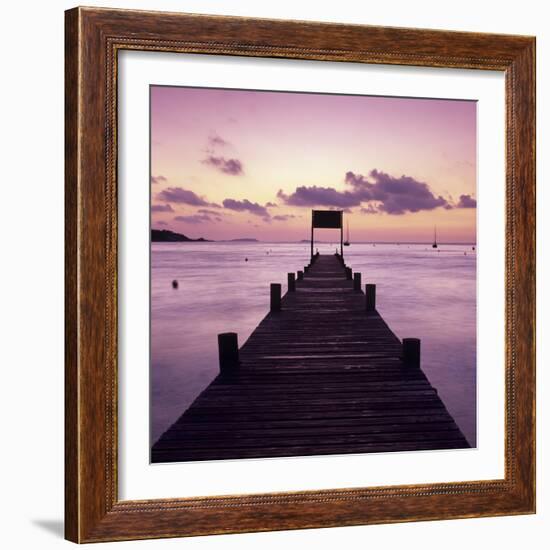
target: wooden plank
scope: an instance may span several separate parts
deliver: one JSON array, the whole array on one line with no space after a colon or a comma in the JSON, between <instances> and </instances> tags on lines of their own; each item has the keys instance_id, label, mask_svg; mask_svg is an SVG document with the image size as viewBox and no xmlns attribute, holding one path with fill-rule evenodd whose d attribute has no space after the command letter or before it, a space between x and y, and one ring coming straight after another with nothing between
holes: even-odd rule
<instances>
[{"instance_id":1,"label":"wooden plank","mask_svg":"<svg viewBox=\"0 0 550 550\"><path fill-rule=\"evenodd\" d=\"M302 446L286 447L239 448L223 450L219 449L215 450L211 449L203 450L188 449L184 450L174 449L162 450L154 448L152 452L152 462L178 462L202 460L214 460L246 458L309 456L333 454L352 454L430 450L459 449L465 448L464 438L460 437L455 440L447 441L428 441L418 442L402 441L395 443L378 443L350 445L325 445L319 444L313 447Z\"/></svg>"}]
</instances>

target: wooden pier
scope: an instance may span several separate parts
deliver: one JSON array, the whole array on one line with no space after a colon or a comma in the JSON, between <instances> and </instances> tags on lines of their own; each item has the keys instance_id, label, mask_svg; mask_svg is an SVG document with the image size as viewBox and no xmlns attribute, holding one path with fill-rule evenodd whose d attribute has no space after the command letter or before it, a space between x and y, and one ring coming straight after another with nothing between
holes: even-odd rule
<instances>
[{"instance_id":1,"label":"wooden pier","mask_svg":"<svg viewBox=\"0 0 550 550\"><path fill-rule=\"evenodd\" d=\"M466 448L470 446L420 367L420 341L413 339L399 340L376 310L375 285L361 286L361 275L345 265L341 256L336 255L314 255L311 264L296 275L288 273L288 292L281 297L281 285L270 285L271 310L239 350L235 333L219 335L220 373L181 416L161 437L152 450L152 462L165 462L206 460Z\"/></svg>"}]
</instances>

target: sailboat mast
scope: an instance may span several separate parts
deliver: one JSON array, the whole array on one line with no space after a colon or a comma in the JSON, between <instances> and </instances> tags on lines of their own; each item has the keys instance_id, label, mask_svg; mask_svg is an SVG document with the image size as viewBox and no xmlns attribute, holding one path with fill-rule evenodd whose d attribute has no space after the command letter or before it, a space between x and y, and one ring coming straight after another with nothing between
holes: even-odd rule
<instances>
[{"instance_id":1,"label":"sailboat mast","mask_svg":"<svg viewBox=\"0 0 550 550\"><path fill-rule=\"evenodd\" d=\"M344 243L342 244L345 246L350 246L349 237L349 220L346 220L346 239Z\"/></svg>"}]
</instances>

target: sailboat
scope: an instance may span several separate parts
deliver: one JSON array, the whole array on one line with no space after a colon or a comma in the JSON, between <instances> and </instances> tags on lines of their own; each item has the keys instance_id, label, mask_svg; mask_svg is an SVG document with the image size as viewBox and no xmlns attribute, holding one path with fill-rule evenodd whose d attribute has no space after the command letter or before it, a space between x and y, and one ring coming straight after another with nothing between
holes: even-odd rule
<instances>
[{"instance_id":1,"label":"sailboat","mask_svg":"<svg viewBox=\"0 0 550 550\"><path fill-rule=\"evenodd\" d=\"M345 246L350 246L349 235L349 221L347 221L347 228L346 239L343 244Z\"/></svg>"},{"instance_id":2,"label":"sailboat","mask_svg":"<svg viewBox=\"0 0 550 550\"><path fill-rule=\"evenodd\" d=\"M437 240L436 235L436 228L434 225L434 240L432 246L434 249L438 248Z\"/></svg>"}]
</instances>

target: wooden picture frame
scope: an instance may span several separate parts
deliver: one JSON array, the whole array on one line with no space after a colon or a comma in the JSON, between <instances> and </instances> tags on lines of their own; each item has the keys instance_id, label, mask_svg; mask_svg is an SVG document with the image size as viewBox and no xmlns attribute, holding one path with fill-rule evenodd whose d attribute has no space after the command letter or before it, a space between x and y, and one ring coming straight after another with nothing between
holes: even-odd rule
<instances>
[{"instance_id":1,"label":"wooden picture frame","mask_svg":"<svg viewBox=\"0 0 550 550\"><path fill-rule=\"evenodd\" d=\"M535 41L534 37L304 22L86 8L76 8L66 12L66 270L66 466L66 537L74 543L322 527L535 513ZM117 53L127 49L187 53L216 54L503 71L505 75L506 99L506 229L505 478L468 482L209 497L136 501L119 501L117 485Z\"/></svg>"}]
</instances>

